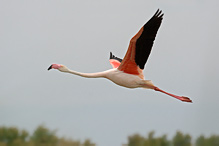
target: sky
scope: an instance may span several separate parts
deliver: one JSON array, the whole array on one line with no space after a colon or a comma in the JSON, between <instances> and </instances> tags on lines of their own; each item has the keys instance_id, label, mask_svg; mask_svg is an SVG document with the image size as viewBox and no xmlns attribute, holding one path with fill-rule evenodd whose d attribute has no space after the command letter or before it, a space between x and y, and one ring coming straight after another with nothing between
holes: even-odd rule
<instances>
[{"instance_id":1,"label":"sky","mask_svg":"<svg viewBox=\"0 0 219 146\"><path fill-rule=\"evenodd\" d=\"M218 97L219 69L219 48L218 39L219 29L218 10L219 0L208 0L157 0L153 1L145 0L120 0L102 1L98 0L86 1L62 0L16 0L0 0L0 67L0 126L15 126L21 129L26 129L31 133L38 125L43 124L50 129L57 129L57 135L79 140L90 139L99 146L120 146L128 141L127 137L136 133L146 136L148 132L154 130L157 137L167 133L170 139L177 130L190 134L194 139L201 134L208 136L212 134L219 134L219 101ZM73 70L84 72L95 72L102 71L112 68L108 61L110 52L123 59L128 47L129 41L147 21L151 18L158 8L164 12L164 18L158 33L150 56L144 71L145 78L151 80L160 88L173 93L190 97L194 103L184 103L166 95L151 90L139 89L129 89L116 85L105 79L88 79L69 74L62 73L55 70L47 71L48 67L53 63L63 64Z\"/></svg>"}]
</instances>

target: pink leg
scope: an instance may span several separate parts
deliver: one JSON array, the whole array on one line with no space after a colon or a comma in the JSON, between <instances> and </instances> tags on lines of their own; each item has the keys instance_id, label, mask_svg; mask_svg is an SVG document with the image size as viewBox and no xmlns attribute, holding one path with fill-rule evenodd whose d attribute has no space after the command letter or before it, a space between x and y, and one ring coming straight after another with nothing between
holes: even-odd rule
<instances>
[{"instance_id":1,"label":"pink leg","mask_svg":"<svg viewBox=\"0 0 219 146\"><path fill-rule=\"evenodd\" d=\"M187 97L182 96L178 96L164 91L160 89L157 87L155 87L154 90L157 91L164 93L175 98L180 100L184 102L192 102L192 100L191 100Z\"/></svg>"}]
</instances>

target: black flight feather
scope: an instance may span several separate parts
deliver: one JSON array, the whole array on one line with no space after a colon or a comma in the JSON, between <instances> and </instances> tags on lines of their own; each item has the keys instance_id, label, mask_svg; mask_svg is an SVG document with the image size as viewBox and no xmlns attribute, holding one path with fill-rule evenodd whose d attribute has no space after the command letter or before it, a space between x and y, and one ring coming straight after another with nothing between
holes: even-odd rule
<instances>
[{"instance_id":1,"label":"black flight feather","mask_svg":"<svg viewBox=\"0 0 219 146\"><path fill-rule=\"evenodd\" d=\"M136 44L136 49L135 60L136 64L141 68L139 69L144 69L145 64L147 61L152 48L153 44L154 41L158 30L161 24L163 17L162 11L158 9L154 15L143 27L143 31L140 37L137 39Z\"/></svg>"},{"instance_id":2,"label":"black flight feather","mask_svg":"<svg viewBox=\"0 0 219 146\"><path fill-rule=\"evenodd\" d=\"M118 62L122 62L122 59L119 58L113 55L111 51L110 53L110 59L114 59L120 61Z\"/></svg>"}]
</instances>

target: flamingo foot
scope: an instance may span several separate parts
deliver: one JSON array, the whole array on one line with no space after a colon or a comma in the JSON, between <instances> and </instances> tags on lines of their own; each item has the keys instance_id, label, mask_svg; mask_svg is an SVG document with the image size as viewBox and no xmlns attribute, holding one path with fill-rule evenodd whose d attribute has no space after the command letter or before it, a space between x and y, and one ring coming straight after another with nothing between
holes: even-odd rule
<instances>
[{"instance_id":1,"label":"flamingo foot","mask_svg":"<svg viewBox=\"0 0 219 146\"><path fill-rule=\"evenodd\" d=\"M190 98L183 96L182 96L178 99L184 102L191 102L192 104L192 100L190 100Z\"/></svg>"},{"instance_id":2,"label":"flamingo foot","mask_svg":"<svg viewBox=\"0 0 219 146\"><path fill-rule=\"evenodd\" d=\"M178 99L184 102L191 102L192 104L192 100L187 97L183 96L182 96Z\"/></svg>"}]
</instances>

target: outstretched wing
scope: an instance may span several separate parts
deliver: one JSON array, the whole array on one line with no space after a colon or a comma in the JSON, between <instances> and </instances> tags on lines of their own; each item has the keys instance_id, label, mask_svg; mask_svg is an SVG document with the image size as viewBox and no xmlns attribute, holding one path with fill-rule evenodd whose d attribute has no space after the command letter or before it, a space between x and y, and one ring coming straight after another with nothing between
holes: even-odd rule
<instances>
[{"instance_id":1,"label":"outstretched wing","mask_svg":"<svg viewBox=\"0 0 219 146\"><path fill-rule=\"evenodd\" d=\"M163 17L162 11L161 11L158 9L154 15L152 17L139 31L130 41L129 47L125 56L118 69L127 73L134 74L139 74L144 68L146 62L148 58L150 53L158 30L161 24Z\"/></svg>"},{"instance_id":2,"label":"outstretched wing","mask_svg":"<svg viewBox=\"0 0 219 146\"><path fill-rule=\"evenodd\" d=\"M162 18L163 16L162 11L159 11L159 8L156 13L154 15L143 27L143 31L140 36L137 40L136 45L136 49L135 60L136 64L141 68L139 69L144 69L145 64L148 58L152 48L153 44L154 41L158 30L161 24Z\"/></svg>"},{"instance_id":3,"label":"outstretched wing","mask_svg":"<svg viewBox=\"0 0 219 146\"><path fill-rule=\"evenodd\" d=\"M111 64L113 68L118 68L122 61L123 60L113 55L111 51L110 53L110 60L109 58L110 64Z\"/></svg>"}]
</instances>

